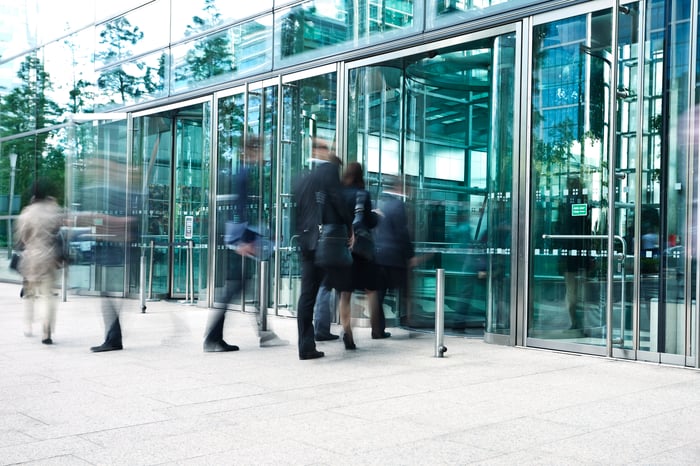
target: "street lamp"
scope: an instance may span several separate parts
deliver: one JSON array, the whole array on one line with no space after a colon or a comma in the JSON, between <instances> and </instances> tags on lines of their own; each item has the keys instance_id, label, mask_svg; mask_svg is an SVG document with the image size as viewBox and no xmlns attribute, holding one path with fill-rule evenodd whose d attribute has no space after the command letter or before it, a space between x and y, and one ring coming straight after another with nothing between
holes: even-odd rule
<instances>
[{"instance_id":1,"label":"street lamp","mask_svg":"<svg viewBox=\"0 0 700 466\"><path fill-rule=\"evenodd\" d=\"M10 178L10 190L8 204L8 219L7 223L8 227L8 258L11 258L13 246L12 235L12 222L11 218L12 212L14 194L16 166L18 154L13 152L9 154L11 171Z\"/></svg>"}]
</instances>

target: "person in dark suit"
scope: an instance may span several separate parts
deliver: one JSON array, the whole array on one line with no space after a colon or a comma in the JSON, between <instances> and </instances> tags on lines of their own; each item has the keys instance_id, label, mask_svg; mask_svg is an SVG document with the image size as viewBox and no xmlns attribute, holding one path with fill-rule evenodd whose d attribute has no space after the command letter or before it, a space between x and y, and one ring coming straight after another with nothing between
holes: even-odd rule
<instances>
[{"instance_id":1,"label":"person in dark suit","mask_svg":"<svg viewBox=\"0 0 700 466\"><path fill-rule=\"evenodd\" d=\"M399 178L391 176L386 178L385 185L385 191L380 195L376 212L381 217L374 231L376 253L375 260L379 268L379 284L377 294L378 308L377 323L373 325L373 337L385 338L389 335L384 330L386 325L383 310L383 303L388 290L397 290L405 301L407 294L408 268L415 266L416 261L414 247L409 235L408 224L408 219L404 204L404 196Z\"/></svg>"},{"instance_id":2,"label":"person in dark suit","mask_svg":"<svg viewBox=\"0 0 700 466\"><path fill-rule=\"evenodd\" d=\"M315 264L315 249L318 238L318 223L337 224L345 224L351 232L352 214L345 208L342 197L339 170L339 160L333 153L327 141L315 137L313 143L314 167L310 173L297 180L294 187L294 197L296 204L296 225L301 252L301 289L297 307L298 346L299 358L305 360L323 357L324 353L316 349L313 321L314 304L321 283L326 272ZM333 288L333 279L329 276L329 286ZM318 202L321 196L324 200L322 204Z\"/></svg>"},{"instance_id":3,"label":"person in dark suit","mask_svg":"<svg viewBox=\"0 0 700 466\"><path fill-rule=\"evenodd\" d=\"M391 335L385 331L384 316L379 317L376 291L378 283L378 272L376 264L373 260L366 259L354 253L349 280L342 280L339 285L340 296L339 309L340 320L344 330L343 341L346 349L351 350L356 349L351 326L351 299L353 290L361 290L365 292L370 313L370 321L372 329L372 338L385 338ZM347 210L355 212L354 223L363 226L367 231L371 231L377 224L378 216L372 209L370 194L365 188L362 165L356 161L348 164L342 180L344 186L343 195ZM365 199L361 209L357 204L358 195Z\"/></svg>"},{"instance_id":4,"label":"person in dark suit","mask_svg":"<svg viewBox=\"0 0 700 466\"><path fill-rule=\"evenodd\" d=\"M217 299L218 307L212 309L209 316L203 346L204 352L224 352L237 351L239 347L226 342L223 337L227 304L240 297L245 281L242 271L243 262L246 257L262 259L267 252L263 247L264 241L260 234L249 227L248 220L249 196L257 191L254 187L263 158L262 140L254 135L248 135L237 171L225 169L219 174L219 182L217 202L219 208L226 207L227 216L221 214L218 228L226 247L220 252L226 280L222 296ZM262 330L262 322L257 318L256 325L261 347L283 345L289 343L280 339L272 330ZM259 312L255 315L259 317Z\"/></svg>"}]
</instances>

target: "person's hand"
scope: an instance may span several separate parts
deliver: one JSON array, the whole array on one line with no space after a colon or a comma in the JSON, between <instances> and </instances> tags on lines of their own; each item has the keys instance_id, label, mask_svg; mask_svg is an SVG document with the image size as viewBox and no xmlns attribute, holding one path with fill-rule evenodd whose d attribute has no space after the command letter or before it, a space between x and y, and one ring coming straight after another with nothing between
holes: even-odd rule
<instances>
[{"instance_id":1,"label":"person's hand","mask_svg":"<svg viewBox=\"0 0 700 466\"><path fill-rule=\"evenodd\" d=\"M355 239L355 237L354 232L355 231L351 230L351 234L348 240L348 246L351 250L354 245Z\"/></svg>"},{"instance_id":2,"label":"person's hand","mask_svg":"<svg viewBox=\"0 0 700 466\"><path fill-rule=\"evenodd\" d=\"M246 257L254 257L256 252L254 243L239 243L234 251L240 255Z\"/></svg>"}]
</instances>

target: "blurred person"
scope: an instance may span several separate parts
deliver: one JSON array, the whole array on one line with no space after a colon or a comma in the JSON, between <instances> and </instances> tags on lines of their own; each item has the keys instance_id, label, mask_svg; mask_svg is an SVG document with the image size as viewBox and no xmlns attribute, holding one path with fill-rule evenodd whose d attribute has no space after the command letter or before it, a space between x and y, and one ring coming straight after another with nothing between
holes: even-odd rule
<instances>
[{"instance_id":1,"label":"blurred person","mask_svg":"<svg viewBox=\"0 0 700 466\"><path fill-rule=\"evenodd\" d=\"M95 270L99 272L100 281L95 285L101 296L101 311L103 319L105 337L103 343L89 348L92 353L123 350L123 338L120 320L120 315L125 299L113 295L120 292L121 283L113 290L109 289L116 284L108 280L107 273L111 267L123 267L126 262L126 246L136 235L137 223L133 217L127 215L127 208L133 201L131 194L127 189L127 175L125 160L91 159L87 163L84 175L84 184L81 190L80 211L73 213L75 227L89 227L91 232L80 236L82 240L94 240L94 254L93 258Z\"/></svg>"},{"instance_id":2,"label":"blurred person","mask_svg":"<svg viewBox=\"0 0 700 466\"><path fill-rule=\"evenodd\" d=\"M258 172L263 156L262 140L254 135L248 135L240 162L239 168L233 175L231 171L220 172L219 185L220 194L216 202L230 202L229 215L220 225L223 230L222 238L226 247L223 252L226 279L222 298L216 300L223 305L211 309L204 337L203 352L223 352L238 351L239 347L226 342L223 337L227 305L242 294L245 284L245 277L243 277L243 261L247 258L261 259L271 251L264 249L262 235L250 226L248 220L248 210L249 197L254 191L251 185ZM271 331L262 331L259 312L255 312L256 326L261 346L276 346L289 343L280 339Z\"/></svg>"},{"instance_id":3,"label":"blurred person","mask_svg":"<svg viewBox=\"0 0 700 466\"><path fill-rule=\"evenodd\" d=\"M48 192L50 184L47 180L38 180L33 184L31 201L22 211L15 224L17 244L17 249L22 250L22 256L17 269L23 278L25 336L31 336L33 332L33 324L35 307L39 308L42 318L42 344L52 344L55 325L57 301L54 291L57 270L62 266L62 244L58 241L60 229L65 216L55 200Z\"/></svg>"},{"instance_id":4,"label":"blurred person","mask_svg":"<svg viewBox=\"0 0 700 466\"><path fill-rule=\"evenodd\" d=\"M385 331L384 316L379 317L379 312L377 300L378 270L374 260L366 259L353 252L353 262L349 277L345 276L337 281L334 287L340 292L339 309L340 320L343 328L343 340L346 350L356 350L351 323L351 298L354 290L361 290L366 293L370 314L370 321L372 329L372 339L385 338L391 335ZM347 167L343 175L342 182L344 187L343 196L347 210L355 213L353 225L360 224L370 232L377 224L377 214L372 209L370 194L365 188L362 165L357 162L351 162ZM362 195L364 201L361 209L357 205L358 195Z\"/></svg>"},{"instance_id":5,"label":"blurred person","mask_svg":"<svg viewBox=\"0 0 700 466\"><path fill-rule=\"evenodd\" d=\"M560 246L562 250L566 250L567 254L561 256L559 267L564 277L566 293L566 306L569 316L571 330L582 329L582 323L577 316L578 301L586 299L579 287L580 283L584 280L593 263L592 259L587 252L592 248L590 239L575 237L591 235L591 209L586 210L586 215L574 215L572 209L574 205L588 204L588 198L580 178L576 176L572 176L567 179L567 188L559 208L559 217L558 230L559 234L570 235L574 237L562 240Z\"/></svg>"},{"instance_id":6,"label":"blurred person","mask_svg":"<svg viewBox=\"0 0 700 466\"><path fill-rule=\"evenodd\" d=\"M377 297L379 321L377 325L378 337L388 332L383 331L385 324L383 306L386 295L389 290L396 290L403 301L407 300L408 269L415 266L417 262L413 243L410 238L408 226L408 218L404 203L405 198L400 179L393 176L385 176L385 189L379 197L376 212L379 216L378 224L374 230L376 251L375 261L379 267L379 283Z\"/></svg>"},{"instance_id":7,"label":"blurred person","mask_svg":"<svg viewBox=\"0 0 700 466\"><path fill-rule=\"evenodd\" d=\"M343 276L335 271L325 270L315 264L315 250L319 232L319 223L345 224L351 232L352 212L347 210L343 202L339 172L340 161L332 151L327 141L315 137L312 141L314 166L311 172L295 181L294 194L296 205L296 228L299 239L301 262L301 289L297 307L298 351L300 360L314 359L324 357L324 352L316 350L313 320L314 306L320 285L326 275L328 287L335 287L337 280ZM323 203L318 202L323 197Z\"/></svg>"},{"instance_id":8,"label":"blurred person","mask_svg":"<svg viewBox=\"0 0 700 466\"><path fill-rule=\"evenodd\" d=\"M339 335L333 334L331 332L331 323L332 317L331 302L334 301L333 290L324 283L322 283L317 294L314 309L314 321L315 341L330 341L340 339Z\"/></svg>"}]
</instances>

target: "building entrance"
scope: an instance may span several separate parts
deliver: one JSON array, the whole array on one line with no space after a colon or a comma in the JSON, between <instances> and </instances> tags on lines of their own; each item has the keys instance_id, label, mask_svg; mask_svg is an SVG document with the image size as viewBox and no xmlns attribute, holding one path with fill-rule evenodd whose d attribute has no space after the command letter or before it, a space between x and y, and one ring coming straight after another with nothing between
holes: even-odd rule
<instances>
[{"instance_id":1,"label":"building entrance","mask_svg":"<svg viewBox=\"0 0 700 466\"><path fill-rule=\"evenodd\" d=\"M132 166L131 189L139 194L140 205L138 219L140 235L138 251L132 251L132 256L143 253L146 261L144 282L149 298L175 298L193 301L206 298L208 247L208 215L211 141L210 134L211 102L207 101L191 105L142 115L135 115L133 119L134 135ZM132 283L132 292L139 290L140 282Z\"/></svg>"},{"instance_id":2,"label":"building entrance","mask_svg":"<svg viewBox=\"0 0 700 466\"><path fill-rule=\"evenodd\" d=\"M683 149L683 110L688 104L681 95L678 102L664 102L664 62L675 62L677 51L658 47L652 32L642 33L646 24L645 10L633 1L618 9L570 10L571 16L537 18L533 26L530 191L530 243L528 277L527 345L622 357L689 364L694 351L690 331L695 313L686 279L692 271L685 255L689 213L687 156ZM660 134L677 132L677 137L662 138ZM668 105L678 105L678 112L663 108Z\"/></svg>"}]
</instances>

